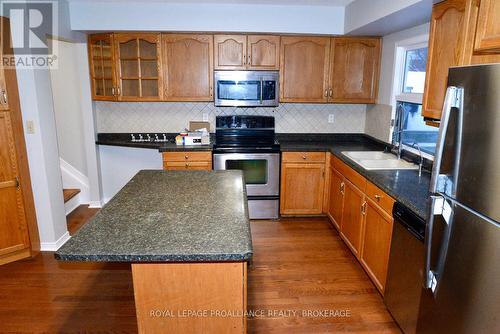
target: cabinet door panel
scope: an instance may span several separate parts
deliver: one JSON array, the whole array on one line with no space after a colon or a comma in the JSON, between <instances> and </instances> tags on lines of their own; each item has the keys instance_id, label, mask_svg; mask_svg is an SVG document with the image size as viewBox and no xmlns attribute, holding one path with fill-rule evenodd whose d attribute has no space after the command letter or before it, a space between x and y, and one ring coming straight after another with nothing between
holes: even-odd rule
<instances>
[{"instance_id":1,"label":"cabinet door panel","mask_svg":"<svg viewBox=\"0 0 500 334\"><path fill-rule=\"evenodd\" d=\"M436 119L440 119L442 111L447 85L449 67L468 64L471 56L467 54L466 47L468 36L468 27L469 19L467 12L471 7L467 7L466 0L448 0L435 5L432 13L428 55L422 114L425 117Z\"/></svg>"},{"instance_id":2,"label":"cabinet door panel","mask_svg":"<svg viewBox=\"0 0 500 334\"><path fill-rule=\"evenodd\" d=\"M481 0L479 11L475 45L475 51L482 52L493 52L500 53L500 1L496 0Z\"/></svg>"},{"instance_id":3,"label":"cabinet door panel","mask_svg":"<svg viewBox=\"0 0 500 334\"><path fill-rule=\"evenodd\" d=\"M113 46L113 34L95 34L89 36L88 45L90 71L92 91L92 98L95 100L107 100L111 101L116 100L116 75L115 60Z\"/></svg>"},{"instance_id":4,"label":"cabinet door panel","mask_svg":"<svg viewBox=\"0 0 500 334\"><path fill-rule=\"evenodd\" d=\"M173 34L163 34L163 45L165 93L165 99L171 101L213 101L213 35Z\"/></svg>"},{"instance_id":5,"label":"cabinet door panel","mask_svg":"<svg viewBox=\"0 0 500 334\"><path fill-rule=\"evenodd\" d=\"M248 69L265 70L279 70L279 60L280 40L280 36L256 35L250 35L247 37L248 45Z\"/></svg>"},{"instance_id":6,"label":"cabinet door panel","mask_svg":"<svg viewBox=\"0 0 500 334\"><path fill-rule=\"evenodd\" d=\"M245 69L247 61L246 62L247 38L245 35L214 35L214 69L229 69L233 70L238 69Z\"/></svg>"},{"instance_id":7,"label":"cabinet door panel","mask_svg":"<svg viewBox=\"0 0 500 334\"><path fill-rule=\"evenodd\" d=\"M358 257L361 244L362 221L363 217L361 210L364 202L364 194L351 183L349 181L345 181L344 209L341 224L341 235L354 254Z\"/></svg>"},{"instance_id":8,"label":"cabinet door panel","mask_svg":"<svg viewBox=\"0 0 500 334\"><path fill-rule=\"evenodd\" d=\"M329 216L336 228L340 231L340 227L342 219L342 213L344 205L344 190L345 184L343 178L335 169L331 168L330 171L330 195L328 211Z\"/></svg>"},{"instance_id":9,"label":"cabinet door panel","mask_svg":"<svg viewBox=\"0 0 500 334\"><path fill-rule=\"evenodd\" d=\"M391 216L385 212L369 199L367 203L363 237L363 244L361 254L361 261L363 265L379 290L383 293L385 286L391 239L392 235L393 221Z\"/></svg>"},{"instance_id":10,"label":"cabinet door panel","mask_svg":"<svg viewBox=\"0 0 500 334\"><path fill-rule=\"evenodd\" d=\"M161 35L154 33L142 33L136 34L122 33L114 35L114 39L117 71L117 90L118 100L123 101L157 101L161 100L163 93L163 75L161 67Z\"/></svg>"},{"instance_id":11,"label":"cabinet door panel","mask_svg":"<svg viewBox=\"0 0 500 334\"><path fill-rule=\"evenodd\" d=\"M292 37L286 36L281 38L280 65L280 82L281 102L327 102L328 98L328 78L329 70L330 38L326 37Z\"/></svg>"},{"instance_id":12,"label":"cabinet door panel","mask_svg":"<svg viewBox=\"0 0 500 334\"><path fill-rule=\"evenodd\" d=\"M336 102L351 103L375 103L378 89L378 80L380 53L380 39L368 38L334 38L332 45L330 71L330 86L332 90L330 94L331 100Z\"/></svg>"},{"instance_id":13,"label":"cabinet door panel","mask_svg":"<svg viewBox=\"0 0 500 334\"><path fill-rule=\"evenodd\" d=\"M282 214L297 215L318 214L322 214L322 208L324 188L324 172L325 168L324 164L314 163L282 163L281 190L281 194L280 201Z\"/></svg>"}]
</instances>

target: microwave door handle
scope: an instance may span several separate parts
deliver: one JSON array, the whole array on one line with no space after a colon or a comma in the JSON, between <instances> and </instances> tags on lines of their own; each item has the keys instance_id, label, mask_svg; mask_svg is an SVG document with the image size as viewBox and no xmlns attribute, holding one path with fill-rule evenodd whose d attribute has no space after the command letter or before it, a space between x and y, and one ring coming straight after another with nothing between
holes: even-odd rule
<instances>
[{"instance_id":1,"label":"microwave door handle","mask_svg":"<svg viewBox=\"0 0 500 334\"><path fill-rule=\"evenodd\" d=\"M260 81L260 103L262 106L263 102L263 79L261 76Z\"/></svg>"},{"instance_id":2,"label":"microwave door handle","mask_svg":"<svg viewBox=\"0 0 500 334\"><path fill-rule=\"evenodd\" d=\"M458 88L453 86L447 88L442 114L441 123L439 131L437 140L435 158L432 173L430 185L430 192L434 193L438 192L438 186L442 160L443 151L449 124L450 115L453 105L454 107Z\"/></svg>"}]
</instances>

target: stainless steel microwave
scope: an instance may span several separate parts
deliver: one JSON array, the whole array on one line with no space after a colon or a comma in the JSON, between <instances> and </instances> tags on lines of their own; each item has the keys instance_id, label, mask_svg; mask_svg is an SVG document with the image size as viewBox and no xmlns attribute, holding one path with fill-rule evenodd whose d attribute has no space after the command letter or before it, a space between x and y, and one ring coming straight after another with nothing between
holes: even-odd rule
<instances>
[{"instance_id":1,"label":"stainless steel microwave","mask_svg":"<svg viewBox=\"0 0 500 334\"><path fill-rule=\"evenodd\" d=\"M239 107L243 106L250 107L275 107L279 105L279 71L214 71L215 91L215 106L235 106Z\"/></svg>"}]
</instances>

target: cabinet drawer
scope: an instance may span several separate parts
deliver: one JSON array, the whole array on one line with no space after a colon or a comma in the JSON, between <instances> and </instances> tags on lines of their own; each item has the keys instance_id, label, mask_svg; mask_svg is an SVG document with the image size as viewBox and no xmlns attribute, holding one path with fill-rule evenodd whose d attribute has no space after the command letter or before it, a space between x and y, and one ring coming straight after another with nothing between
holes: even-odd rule
<instances>
[{"instance_id":1,"label":"cabinet drawer","mask_svg":"<svg viewBox=\"0 0 500 334\"><path fill-rule=\"evenodd\" d=\"M366 192L365 192L368 198L369 198L375 203L379 206L390 215L392 215L392 210L395 200L379 188L370 182L367 182L366 188Z\"/></svg>"},{"instance_id":2,"label":"cabinet drawer","mask_svg":"<svg viewBox=\"0 0 500 334\"><path fill-rule=\"evenodd\" d=\"M163 166L165 171L166 170L211 170L212 168L211 162L205 161L194 161L176 162L164 161Z\"/></svg>"},{"instance_id":3,"label":"cabinet drawer","mask_svg":"<svg viewBox=\"0 0 500 334\"><path fill-rule=\"evenodd\" d=\"M364 192L366 188L366 184L367 182L365 178L353 169L347 165L338 158L334 156L333 161L333 167L341 174L351 182L362 191Z\"/></svg>"},{"instance_id":4,"label":"cabinet drawer","mask_svg":"<svg viewBox=\"0 0 500 334\"><path fill-rule=\"evenodd\" d=\"M212 160L212 154L213 153L209 152L183 151L185 152L164 152L163 155L163 161L173 162L175 161L179 162L188 161L198 161L211 162Z\"/></svg>"},{"instance_id":5,"label":"cabinet drawer","mask_svg":"<svg viewBox=\"0 0 500 334\"><path fill-rule=\"evenodd\" d=\"M326 158L326 153L324 152L284 152L282 155L282 161L285 162L325 162Z\"/></svg>"}]
</instances>

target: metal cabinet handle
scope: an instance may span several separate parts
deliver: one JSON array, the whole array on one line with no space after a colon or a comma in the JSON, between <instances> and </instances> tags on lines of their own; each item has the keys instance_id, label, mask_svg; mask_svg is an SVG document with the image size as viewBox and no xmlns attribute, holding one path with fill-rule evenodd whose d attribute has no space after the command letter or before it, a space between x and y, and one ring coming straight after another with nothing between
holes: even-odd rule
<instances>
[{"instance_id":1,"label":"metal cabinet handle","mask_svg":"<svg viewBox=\"0 0 500 334\"><path fill-rule=\"evenodd\" d=\"M343 182L341 182L340 187L340 191L343 196L345 193L345 183Z\"/></svg>"},{"instance_id":2,"label":"metal cabinet handle","mask_svg":"<svg viewBox=\"0 0 500 334\"><path fill-rule=\"evenodd\" d=\"M6 90L4 89L2 89L2 95L3 103L6 104L7 104L7 97Z\"/></svg>"},{"instance_id":3,"label":"metal cabinet handle","mask_svg":"<svg viewBox=\"0 0 500 334\"><path fill-rule=\"evenodd\" d=\"M332 97L333 95L333 90L331 89L329 89L329 97Z\"/></svg>"},{"instance_id":4,"label":"metal cabinet handle","mask_svg":"<svg viewBox=\"0 0 500 334\"><path fill-rule=\"evenodd\" d=\"M366 201L362 204L361 209L361 211L362 215L366 215L366 209L367 203Z\"/></svg>"},{"instance_id":5,"label":"metal cabinet handle","mask_svg":"<svg viewBox=\"0 0 500 334\"><path fill-rule=\"evenodd\" d=\"M383 197L382 196L377 194L375 195L374 196L377 201L381 201L379 200Z\"/></svg>"},{"instance_id":6,"label":"metal cabinet handle","mask_svg":"<svg viewBox=\"0 0 500 334\"><path fill-rule=\"evenodd\" d=\"M325 90L324 96L327 97L328 97L328 90L329 89Z\"/></svg>"},{"instance_id":7,"label":"metal cabinet handle","mask_svg":"<svg viewBox=\"0 0 500 334\"><path fill-rule=\"evenodd\" d=\"M119 85L117 88L117 95L120 96L121 94L121 90Z\"/></svg>"},{"instance_id":8,"label":"metal cabinet handle","mask_svg":"<svg viewBox=\"0 0 500 334\"><path fill-rule=\"evenodd\" d=\"M115 87L112 87L111 91L113 96L116 96L116 92Z\"/></svg>"},{"instance_id":9,"label":"metal cabinet handle","mask_svg":"<svg viewBox=\"0 0 500 334\"><path fill-rule=\"evenodd\" d=\"M304 155L303 154L302 159L306 160L308 158L306 157L308 156Z\"/></svg>"},{"instance_id":10,"label":"metal cabinet handle","mask_svg":"<svg viewBox=\"0 0 500 334\"><path fill-rule=\"evenodd\" d=\"M188 159L190 157L187 155L185 155L185 159Z\"/></svg>"}]
</instances>

